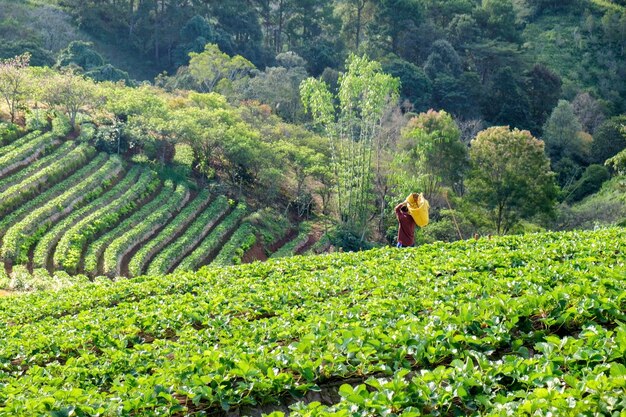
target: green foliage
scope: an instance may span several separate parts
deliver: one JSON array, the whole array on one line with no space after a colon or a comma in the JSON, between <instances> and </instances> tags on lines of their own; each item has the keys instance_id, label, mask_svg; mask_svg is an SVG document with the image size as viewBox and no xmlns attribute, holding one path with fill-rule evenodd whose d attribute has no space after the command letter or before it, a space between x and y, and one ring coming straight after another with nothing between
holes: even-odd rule
<instances>
[{"instance_id":1,"label":"green foliage","mask_svg":"<svg viewBox=\"0 0 626 417\"><path fill-rule=\"evenodd\" d=\"M0 323L4 344L0 357L5 365L0 413L23 417L41 413L64 413L70 408L82 413L110 415L189 414L199 407L218 414L225 409L251 415L263 404L278 403L293 394L301 398L322 390L338 397L329 405L301 400L291 406L291 416L325 416L380 415L393 408L395 415L418 416L442 408L453 414L499 415L504 410L524 410L528 413L592 414L598 410L619 411L625 369L626 331L623 324L624 252L614 250L626 240L624 229L614 228L595 231L484 238L403 250L386 248L365 252L316 257L300 257L226 268L205 268L197 273L179 272L170 275L70 286L61 291L0 299ZM46 377L24 373L25 366L48 368ZM101 389L103 377L114 380L115 392ZM328 381L343 380L340 386L327 385ZM91 358L86 362L77 361L74 355Z\"/></svg>"},{"instance_id":2,"label":"green foliage","mask_svg":"<svg viewBox=\"0 0 626 417\"><path fill-rule=\"evenodd\" d=\"M424 70L413 64L394 55L388 55L381 62L384 71L400 80L400 97L409 101L413 107L415 111L427 111L431 100L432 83L424 71Z\"/></svg>"},{"instance_id":3,"label":"green foliage","mask_svg":"<svg viewBox=\"0 0 626 417\"><path fill-rule=\"evenodd\" d=\"M13 171L30 163L39 156L45 154L56 147L59 142L57 136L52 132L41 134L36 131L32 136L28 135L4 148L4 153L0 154L0 178Z\"/></svg>"},{"instance_id":4,"label":"green foliage","mask_svg":"<svg viewBox=\"0 0 626 417\"><path fill-rule=\"evenodd\" d=\"M223 215L226 214L229 208L227 198L220 194L202 213L198 215L184 232L153 259L147 271L148 274L161 273L166 273L187 256L207 235L214 227L224 227L220 221ZM208 256L205 252L204 257Z\"/></svg>"},{"instance_id":5,"label":"green foliage","mask_svg":"<svg viewBox=\"0 0 626 417\"><path fill-rule=\"evenodd\" d=\"M210 201L208 191L201 191L196 197L180 211L172 221L168 223L164 229L159 232L159 234L144 245L134 254L129 263L129 274L132 276L139 276L145 269L148 264L156 254L163 250L179 233L189 226L200 213L206 208Z\"/></svg>"},{"instance_id":6,"label":"green foliage","mask_svg":"<svg viewBox=\"0 0 626 417\"><path fill-rule=\"evenodd\" d=\"M43 193L34 200L18 209L20 213L15 212L3 219L4 227L9 226L3 238L2 259L22 263L26 262L30 247L40 239L54 221L64 217L76 206L96 198L122 170L122 162L116 158L110 158L102 165L102 158L92 165L78 171L65 182L58 184L50 194ZM16 217L22 218L14 223Z\"/></svg>"},{"instance_id":7,"label":"green foliage","mask_svg":"<svg viewBox=\"0 0 626 417\"><path fill-rule=\"evenodd\" d=\"M204 92L223 91L229 91L232 82L248 75L254 66L251 62L239 55L231 57L221 51L217 45L213 44L207 44L201 53L190 52L189 70L192 77L201 85Z\"/></svg>"},{"instance_id":8,"label":"green foliage","mask_svg":"<svg viewBox=\"0 0 626 417\"><path fill-rule=\"evenodd\" d=\"M2 190L0 194L0 212L5 214L11 209L40 193L51 186L67 177L70 173L84 166L96 153L95 149L88 145L82 145L72 149L64 147L66 153L60 158L39 169L26 178Z\"/></svg>"},{"instance_id":9,"label":"green foliage","mask_svg":"<svg viewBox=\"0 0 626 417\"><path fill-rule=\"evenodd\" d=\"M77 272L85 246L89 242L93 241L96 236L111 229L119 222L120 218L129 215L137 208L137 204L145 198L153 193L158 186L159 182L154 172L146 170L137 178L137 182L115 200L81 219L68 230L59 241L54 256L54 263L57 269L62 269L71 273Z\"/></svg>"},{"instance_id":10,"label":"green foliage","mask_svg":"<svg viewBox=\"0 0 626 417\"><path fill-rule=\"evenodd\" d=\"M616 155L606 161L606 165L611 166L618 174L622 175L626 174L626 148Z\"/></svg>"},{"instance_id":11,"label":"green foliage","mask_svg":"<svg viewBox=\"0 0 626 417\"><path fill-rule=\"evenodd\" d=\"M43 76L46 87L43 92L43 100L50 106L59 108L68 118L73 130L76 126L76 118L79 112L83 112L95 104L97 94L96 87L92 81L85 78L70 71L50 74Z\"/></svg>"},{"instance_id":12,"label":"green foliage","mask_svg":"<svg viewBox=\"0 0 626 417\"><path fill-rule=\"evenodd\" d=\"M596 192L601 188L604 182L610 179L610 174L608 170L605 166L593 164L586 168L581 178L569 188L564 190L567 196L565 201L571 204L571 203L582 200L583 198Z\"/></svg>"},{"instance_id":13,"label":"green foliage","mask_svg":"<svg viewBox=\"0 0 626 417\"><path fill-rule=\"evenodd\" d=\"M161 227L179 211L189 198L189 190L183 185L178 185L171 196L165 193L159 196L159 199L155 199L151 207L147 205L126 221L121 224L117 227L123 234L112 241L105 251L103 257L103 272L110 277L122 275L121 266L122 258L128 254L140 244L153 235L155 230ZM127 225L136 223L134 228L127 230ZM163 202L164 198L168 200Z\"/></svg>"},{"instance_id":14,"label":"green foliage","mask_svg":"<svg viewBox=\"0 0 626 417\"><path fill-rule=\"evenodd\" d=\"M11 123L15 122L17 113L21 108L28 97L32 92L32 86L27 75L27 70L30 60L30 53L25 53L13 58L4 59L0 59L0 98L7 106L9 111Z\"/></svg>"},{"instance_id":15,"label":"green foliage","mask_svg":"<svg viewBox=\"0 0 626 417\"><path fill-rule=\"evenodd\" d=\"M622 176L617 176L605 182L600 191L583 199L583 200L572 205L560 205L559 212L555 224L555 228L564 230L579 229L594 229L602 226L623 225L626 220L626 182Z\"/></svg>"},{"instance_id":16,"label":"green foliage","mask_svg":"<svg viewBox=\"0 0 626 417\"><path fill-rule=\"evenodd\" d=\"M495 74L488 93L484 100L483 111L488 121L498 125L506 125L517 128L528 128L532 127L530 109L530 102L523 88L522 82L509 66L507 66L498 70Z\"/></svg>"},{"instance_id":17,"label":"green foliage","mask_svg":"<svg viewBox=\"0 0 626 417\"><path fill-rule=\"evenodd\" d=\"M77 66L81 68L85 71L90 71L105 64L104 58L97 52L93 48L93 43L81 41L73 41L64 49L59 52L56 65L60 67Z\"/></svg>"},{"instance_id":18,"label":"green foliage","mask_svg":"<svg viewBox=\"0 0 626 417\"><path fill-rule=\"evenodd\" d=\"M402 159L403 170L397 173L399 183L404 185L417 175L419 179L418 183L412 182L412 186L416 187L430 199L441 190L442 186L454 187L461 189L463 179L468 168L468 159L467 146L460 141L460 130L450 115L444 111L438 112L431 110L411 119L403 131L402 135L404 142L401 146L406 153L395 156ZM403 190L410 193L410 185L408 190Z\"/></svg>"},{"instance_id":19,"label":"green foliage","mask_svg":"<svg viewBox=\"0 0 626 417\"><path fill-rule=\"evenodd\" d=\"M210 263L217 266L237 265L241 263L243 257L247 250L251 248L257 241L257 229L251 224L247 222L239 225L230 238L220 250L216 257ZM245 213L245 205L237 207L235 212L231 215L232 219L228 223L224 222L224 229L233 228ZM217 241L217 236L212 238Z\"/></svg>"},{"instance_id":20,"label":"green foliage","mask_svg":"<svg viewBox=\"0 0 626 417\"><path fill-rule=\"evenodd\" d=\"M527 131L511 130L507 127L493 127L479 133L471 143L470 158L472 168L467 183L470 198L490 212L490 217L497 233L506 233L521 218L525 218L541 212L549 213L552 211L556 196L556 187L554 181L554 174L550 171L549 162L544 153L544 143L536 139Z\"/></svg>"},{"instance_id":21,"label":"green foliage","mask_svg":"<svg viewBox=\"0 0 626 417\"><path fill-rule=\"evenodd\" d=\"M312 224L309 222L304 222L299 225L297 235L293 239L286 243L276 251L270 255L271 258L281 258L296 255L296 252L302 248L308 241L312 228Z\"/></svg>"},{"instance_id":22,"label":"green foliage","mask_svg":"<svg viewBox=\"0 0 626 417\"><path fill-rule=\"evenodd\" d=\"M352 54L346 63L347 72L340 76L338 93L334 98L326 84L311 78L301 84L301 94L305 109L311 113L315 122L324 129L329 140L332 153L332 167L337 187L338 211L343 230L349 230L361 235L361 241L366 231L369 214L369 193L372 182L371 166L373 153L377 146L376 141L384 111L398 96L399 84L398 80L382 72L381 64ZM335 98L339 104L336 110L334 102Z\"/></svg>"},{"instance_id":23,"label":"green foliage","mask_svg":"<svg viewBox=\"0 0 626 417\"><path fill-rule=\"evenodd\" d=\"M23 133L21 128L17 125L12 123L4 123L0 122L0 146L4 146L14 141L20 137Z\"/></svg>"},{"instance_id":24,"label":"green foliage","mask_svg":"<svg viewBox=\"0 0 626 417\"><path fill-rule=\"evenodd\" d=\"M568 158L582 164L587 160L588 152L580 134L582 127L578 119L574 113L574 109L568 101L560 100L557 106L554 108L543 129L544 133L543 137L546 146L546 150L553 162L556 163L564 158Z\"/></svg>"},{"instance_id":25,"label":"green foliage","mask_svg":"<svg viewBox=\"0 0 626 417\"><path fill-rule=\"evenodd\" d=\"M255 227L263 242L266 246L271 245L282 238L287 232L290 227L289 220L283 215L279 213L274 209L269 208L263 209L253 213L246 218L246 221Z\"/></svg>"},{"instance_id":26,"label":"green foliage","mask_svg":"<svg viewBox=\"0 0 626 417\"><path fill-rule=\"evenodd\" d=\"M591 148L591 154L590 159L593 163L602 164L607 160L626 148L626 132L624 131L626 124L626 116L619 116L607 120L600 125L595 133Z\"/></svg>"},{"instance_id":27,"label":"green foliage","mask_svg":"<svg viewBox=\"0 0 626 417\"><path fill-rule=\"evenodd\" d=\"M236 94L244 99L252 99L270 105L279 116L290 122L295 122L303 119L303 110L299 92L299 86L308 76L303 59L293 52L289 52L277 55L276 59L279 66L273 67L268 67L262 72L257 73L254 77L241 79L235 86Z\"/></svg>"}]
</instances>

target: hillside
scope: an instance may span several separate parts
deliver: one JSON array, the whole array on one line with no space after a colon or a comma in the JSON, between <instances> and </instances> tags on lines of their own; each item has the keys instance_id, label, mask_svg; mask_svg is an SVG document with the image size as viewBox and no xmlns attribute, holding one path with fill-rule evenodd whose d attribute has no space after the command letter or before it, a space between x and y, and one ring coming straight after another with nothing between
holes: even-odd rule
<instances>
[{"instance_id":1,"label":"hillside","mask_svg":"<svg viewBox=\"0 0 626 417\"><path fill-rule=\"evenodd\" d=\"M250 222L254 217L244 201L237 202L220 193L207 190L195 191L192 182L163 180L150 167L98 151L81 137L72 139L60 120L55 119L52 130L27 132L0 146L0 255L13 279L9 282L0 283L0 289L29 290L46 287L45 280L50 281L57 271L85 274L92 278L99 276L137 276L143 273L162 274L177 269L195 269L208 263L224 265L241 262L243 255L256 241L261 230ZM289 246L289 238L281 242Z\"/></svg>"},{"instance_id":2,"label":"hillside","mask_svg":"<svg viewBox=\"0 0 626 417\"><path fill-rule=\"evenodd\" d=\"M588 232L551 233L472 240L401 250L387 248L357 253L292 258L226 268L205 268L197 272L77 285L64 290L0 299L0 330L4 337L0 357L0 416L153 416L157 415L188 416L283 415L290 403L292 416L544 415L617 415L624 412L626 333L623 295L626 288L626 229L615 228Z\"/></svg>"}]
</instances>

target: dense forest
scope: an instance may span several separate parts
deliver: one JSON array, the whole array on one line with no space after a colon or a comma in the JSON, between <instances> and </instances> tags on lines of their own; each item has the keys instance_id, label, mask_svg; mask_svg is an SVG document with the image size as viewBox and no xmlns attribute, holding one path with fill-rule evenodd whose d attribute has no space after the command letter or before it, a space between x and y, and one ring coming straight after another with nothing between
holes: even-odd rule
<instances>
[{"instance_id":1,"label":"dense forest","mask_svg":"<svg viewBox=\"0 0 626 417\"><path fill-rule=\"evenodd\" d=\"M8 100L7 119L37 124L42 116L32 108L64 113L74 129L82 135L93 126L93 134L86 136L98 149L154 165L166 176L203 182L217 181L240 199L245 196L300 220L313 216L340 225L337 239L346 247L363 246L366 241L393 241L394 223L391 207L411 190L420 189L431 201L433 226L424 230L422 240L452 240L480 233L503 233L546 228L591 227L594 223L622 221L626 215L614 195L623 195L623 182L618 175L624 167L626 92L626 1L542 0L253 0L243 1L143 0L67 0L0 1L0 53L6 67L27 68L33 88L14 109ZM599 190L613 176L611 187L586 206L575 204ZM84 92L70 107L62 89ZM502 175L493 178L496 167Z\"/></svg>"}]
</instances>

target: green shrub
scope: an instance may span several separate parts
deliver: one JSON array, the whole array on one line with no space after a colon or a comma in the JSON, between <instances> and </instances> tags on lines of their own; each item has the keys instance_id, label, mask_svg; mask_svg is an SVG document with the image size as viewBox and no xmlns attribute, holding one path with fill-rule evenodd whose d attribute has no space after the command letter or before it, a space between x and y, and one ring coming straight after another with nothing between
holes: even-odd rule
<instances>
[{"instance_id":1,"label":"green shrub","mask_svg":"<svg viewBox=\"0 0 626 417\"><path fill-rule=\"evenodd\" d=\"M566 196L565 201L571 203L582 200L583 198L596 192L602 187L602 184L610 178L610 174L607 168L604 166L596 164L591 164L585 171L579 180L566 190Z\"/></svg>"},{"instance_id":2,"label":"green shrub","mask_svg":"<svg viewBox=\"0 0 626 417\"><path fill-rule=\"evenodd\" d=\"M15 124L11 123L0 123L0 147L15 140L21 135L21 130L19 126Z\"/></svg>"},{"instance_id":3,"label":"green shrub","mask_svg":"<svg viewBox=\"0 0 626 417\"><path fill-rule=\"evenodd\" d=\"M10 280L11 280L8 274L6 273L4 264L0 261L0 289L8 289L10 284Z\"/></svg>"},{"instance_id":4,"label":"green shrub","mask_svg":"<svg viewBox=\"0 0 626 417\"><path fill-rule=\"evenodd\" d=\"M80 126L80 133L77 139L77 141L82 142L89 142L93 141L97 132L97 130L96 126L92 123L82 123Z\"/></svg>"},{"instance_id":5,"label":"green shrub","mask_svg":"<svg viewBox=\"0 0 626 417\"><path fill-rule=\"evenodd\" d=\"M52 131L56 136L63 137L67 135L72 131L72 127L69 120L66 116L62 115L58 115L58 116L52 119Z\"/></svg>"},{"instance_id":6,"label":"green shrub","mask_svg":"<svg viewBox=\"0 0 626 417\"><path fill-rule=\"evenodd\" d=\"M43 131L50 128L50 116L48 112L44 110L27 110L25 116L25 126L28 131L37 130Z\"/></svg>"}]
</instances>

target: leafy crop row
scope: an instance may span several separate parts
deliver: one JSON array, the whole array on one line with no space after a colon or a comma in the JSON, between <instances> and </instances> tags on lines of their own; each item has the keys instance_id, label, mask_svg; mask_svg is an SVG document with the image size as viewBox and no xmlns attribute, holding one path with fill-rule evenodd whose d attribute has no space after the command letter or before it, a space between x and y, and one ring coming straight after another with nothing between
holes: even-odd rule
<instances>
[{"instance_id":1,"label":"leafy crop row","mask_svg":"<svg viewBox=\"0 0 626 417\"><path fill-rule=\"evenodd\" d=\"M189 189L185 186L181 184L165 197L153 208L148 208L138 213L140 221L131 229L125 229L125 233L113 240L104 252L103 269L104 274L111 277L121 275L121 266L122 258L126 255L138 245L149 237L153 235L155 230L159 228L169 220L187 201L189 197Z\"/></svg>"},{"instance_id":2,"label":"leafy crop row","mask_svg":"<svg viewBox=\"0 0 626 417\"><path fill-rule=\"evenodd\" d=\"M229 206L227 197L220 195L202 212L184 232L180 237L170 244L156 256L149 266L148 270L148 274L166 273L170 270L194 248L220 220L223 215L228 211Z\"/></svg>"},{"instance_id":3,"label":"leafy crop row","mask_svg":"<svg viewBox=\"0 0 626 417\"><path fill-rule=\"evenodd\" d=\"M244 223L237 229L212 262L213 265L221 266L234 265L240 264L245 253L249 249L256 243L256 228L249 223Z\"/></svg>"},{"instance_id":4,"label":"leafy crop row","mask_svg":"<svg viewBox=\"0 0 626 417\"><path fill-rule=\"evenodd\" d=\"M59 240L68 234L70 230L79 222L122 198L129 195L131 189L141 176L142 170L139 166L134 166L121 181L106 194L95 200L88 206L83 209L84 213L76 213L76 218L71 222L64 226L63 230L59 230ZM92 276L97 275L98 263L98 259L106 246L111 241L111 236L118 231L121 224L118 223L115 227L92 242L88 246L83 259L85 273ZM126 223L129 219L125 219L122 223ZM134 213L131 217L133 217L138 213Z\"/></svg>"},{"instance_id":5,"label":"leafy crop row","mask_svg":"<svg viewBox=\"0 0 626 417\"><path fill-rule=\"evenodd\" d=\"M65 218L54 225L38 242L33 253L33 266L45 268L48 264L48 258L53 255L54 249L58 242L68 230L82 219L112 202L128 191L137 180L140 174L140 168L133 168L116 184L103 194L80 209L75 211Z\"/></svg>"},{"instance_id":6,"label":"leafy crop row","mask_svg":"<svg viewBox=\"0 0 626 417\"><path fill-rule=\"evenodd\" d=\"M41 135L8 152L0 157L0 178L19 167L27 165L39 156L60 143L58 138L52 131Z\"/></svg>"},{"instance_id":7,"label":"leafy crop row","mask_svg":"<svg viewBox=\"0 0 626 417\"><path fill-rule=\"evenodd\" d=\"M319 391L335 390L335 404L299 403L292 406L294 416L435 415L619 415L624 387L626 345L625 307L626 231L620 228L592 232L517 236L423 246L404 250L386 248L365 252L276 260L230 268L205 268L197 273L182 273L68 288L62 292L0 299L0 333L4 335L0 356L0 416L65 415L216 415L226 409L244 415L250 407L265 406Z\"/></svg>"},{"instance_id":8,"label":"leafy crop row","mask_svg":"<svg viewBox=\"0 0 626 417\"><path fill-rule=\"evenodd\" d=\"M0 194L0 213L4 213L35 195L39 193L44 189L65 178L73 171L86 164L96 153L96 149L89 145L80 145L67 153L64 157L42 168L21 182L10 187Z\"/></svg>"},{"instance_id":9,"label":"leafy crop row","mask_svg":"<svg viewBox=\"0 0 626 417\"><path fill-rule=\"evenodd\" d=\"M163 249L174 237L191 223L198 213L206 207L210 201L208 191L201 191L196 198L184 207L180 212L159 234L144 245L131 259L129 265L129 274L132 276L139 276L145 269L148 264L153 258L153 256Z\"/></svg>"},{"instance_id":10,"label":"leafy crop row","mask_svg":"<svg viewBox=\"0 0 626 417\"><path fill-rule=\"evenodd\" d=\"M76 285L89 283L88 277L81 275L77 275L71 276L63 271L58 271L51 275L46 269L40 268L34 269L32 273L29 272L26 266L21 265L17 265L13 267L10 279L4 288L15 291L56 291Z\"/></svg>"},{"instance_id":11,"label":"leafy crop row","mask_svg":"<svg viewBox=\"0 0 626 417\"><path fill-rule=\"evenodd\" d=\"M0 148L0 157L14 151L24 145L41 136L43 132L35 130L25 135L20 138L9 143L1 147Z\"/></svg>"},{"instance_id":12,"label":"leafy crop row","mask_svg":"<svg viewBox=\"0 0 626 417\"><path fill-rule=\"evenodd\" d=\"M300 225L298 235L290 241L288 242L271 255L271 258L278 258L292 256L296 253L298 249L302 247L309 239L309 235L311 231L311 224L307 222L304 222Z\"/></svg>"},{"instance_id":13,"label":"leafy crop row","mask_svg":"<svg viewBox=\"0 0 626 417\"><path fill-rule=\"evenodd\" d=\"M122 162L120 158L114 156L109 158L98 170L88 177L77 183L60 195L47 201L42 205L32 210L21 220L9 228L3 238L2 258L17 263L26 263L29 249L48 229L53 223L69 214L76 206L91 200L99 195L108 188L112 181L123 169Z\"/></svg>"},{"instance_id":14,"label":"leafy crop row","mask_svg":"<svg viewBox=\"0 0 626 417\"><path fill-rule=\"evenodd\" d=\"M0 219L0 237L6 233L7 229L21 220L29 214L33 210L39 207L49 201L61 195L81 182L98 170L108 160L108 155L102 152L86 166L74 173L68 178L60 183L49 189L33 199L23 204L16 210Z\"/></svg>"},{"instance_id":15,"label":"leafy crop row","mask_svg":"<svg viewBox=\"0 0 626 417\"><path fill-rule=\"evenodd\" d=\"M227 217L214 228L193 252L183 259L176 270L194 270L201 266L203 262L209 258L210 254L214 253L219 249L223 241L226 237L237 225L246 212L246 206L240 203ZM228 242L224 248L229 247Z\"/></svg>"},{"instance_id":16,"label":"leafy crop row","mask_svg":"<svg viewBox=\"0 0 626 417\"><path fill-rule=\"evenodd\" d=\"M135 210L138 203L156 190L160 182L152 170L145 170L134 185L116 200L94 212L76 223L67 232L59 241L54 256L54 263L56 268L65 270L69 272L76 272L78 268L85 245L99 234L113 227L118 223L120 218Z\"/></svg>"},{"instance_id":17,"label":"leafy crop row","mask_svg":"<svg viewBox=\"0 0 626 417\"><path fill-rule=\"evenodd\" d=\"M52 153L40 159L15 173L0 180L0 192L4 192L8 188L17 184L18 184L41 169L61 159L75 147L75 143L70 141L64 143Z\"/></svg>"}]
</instances>

